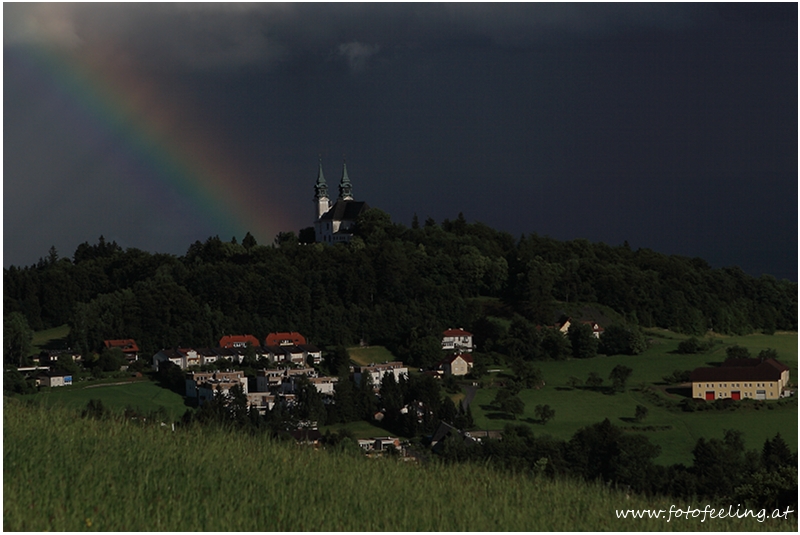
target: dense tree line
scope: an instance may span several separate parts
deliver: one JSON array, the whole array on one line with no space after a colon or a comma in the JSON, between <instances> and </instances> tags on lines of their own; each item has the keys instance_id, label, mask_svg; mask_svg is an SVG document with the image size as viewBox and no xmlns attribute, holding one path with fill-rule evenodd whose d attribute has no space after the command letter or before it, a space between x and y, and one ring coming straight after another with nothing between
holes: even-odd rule
<instances>
[{"instance_id":1,"label":"dense tree line","mask_svg":"<svg viewBox=\"0 0 800 535\"><path fill-rule=\"evenodd\" d=\"M780 434L765 441L761 451L745 450L742 432L733 430L725 431L723 438L698 439L693 450L693 464L688 467L681 464L663 466L653 463L661 450L643 434L629 433L607 420L581 429L566 442L546 435L534 435L529 426L505 426L502 440L487 440L469 443L453 432L444 439L441 455L445 460L453 462L479 462L510 471L560 477L574 477L588 481L595 480L646 495L667 495L689 500L700 499L772 511L789 507L797 514L797 454L792 452Z\"/></svg>"},{"instance_id":2,"label":"dense tree line","mask_svg":"<svg viewBox=\"0 0 800 535\"><path fill-rule=\"evenodd\" d=\"M135 338L145 353L176 345L213 345L226 333L253 333L260 337L271 331L299 330L322 346L348 345L362 339L386 345L419 361L411 364L430 365L432 349L443 328L454 326L470 328L494 343L500 343L478 297L501 298L507 318L519 318L514 339L523 340L527 326L550 324L561 303L588 302L609 306L636 326L656 326L699 335L710 329L726 334L797 329L797 284L765 275L755 279L735 267L713 269L703 260L578 240L562 242L533 234L515 239L480 223L467 223L463 216L437 224L429 218L422 226L416 219L410 228L392 222L386 213L371 208L358 221L356 238L350 243L333 246L301 242L293 232L279 234L273 245L258 245L249 233L240 243L214 237L193 243L182 257L119 247L100 238L96 245L81 244L71 258L61 258L54 248L34 266L4 268L4 314L15 321L17 331L38 330L69 323L73 346L85 352L98 351L104 338ZM612 332L613 348L592 348L576 333L569 349L561 341L542 335L537 351L555 358L590 355L595 351L635 351L642 343L636 332ZM510 353L522 351L519 344L501 349ZM309 241L307 229L299 234Z\"/></svg>"}]
</instances>

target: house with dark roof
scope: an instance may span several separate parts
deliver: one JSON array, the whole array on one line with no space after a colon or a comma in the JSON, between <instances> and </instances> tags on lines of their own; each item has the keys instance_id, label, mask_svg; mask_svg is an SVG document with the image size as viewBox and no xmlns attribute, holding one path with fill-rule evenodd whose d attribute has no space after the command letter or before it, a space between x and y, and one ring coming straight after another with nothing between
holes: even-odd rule
<instances>
[{"instance_id":1,"label":"house with dark roof","mask_svg":"<svg viewBox=\"0 0 800 535\"><path fill-rule=\"evenodd\" d=\"M474 364L474 361L472 355L468 353L457 353L447 357L440 362L438 367L443 371L445 376L463 376L468 374L471 370Z\"/></svg>"},{"instance_id":2,"label":"house with dark roof","mask_svg":"<svg viewBox=\"0 0 800 535\"><path fill-rule=\"evenodd\" d=\"M370 207L363 201L355 201L352 192L352 186L347 171L346 163L343 164L343 171L339 186L339 195L337 200L332 206L328 191L328 187L325 180L320 159L314 199L315 207L315 219L314 226L316 242L331 245L337 243L346 243L351 241L358 217Z\"/></svg>"},{"instance_id":3,"label":"house with dark roof","mask_svg":"<svg viewBox=\"0 0 800 535\"><path fill-rule=\"evenodd\" d=\"M752 359L730 359L726 361L719 367L706 367L696 368L689 377L692 384L692 397L698 399L704 399L709 401L719 399L755 399L759 400L776 399L785 396L789 380L789 367L772 358L763 360L754 358Z\"/></svg>"},{"instance_id":4,"label":"house with dark roof","mask_svg":"<svg viewBox=\"0 0 800 535\"><path fill-rule=\"evenodd\" d=\"M72 379L72 373L58 370L51 370L37 376L37 384L44 386L51 387L68 386L73 384Z\"/></svg>"}]
</instances>

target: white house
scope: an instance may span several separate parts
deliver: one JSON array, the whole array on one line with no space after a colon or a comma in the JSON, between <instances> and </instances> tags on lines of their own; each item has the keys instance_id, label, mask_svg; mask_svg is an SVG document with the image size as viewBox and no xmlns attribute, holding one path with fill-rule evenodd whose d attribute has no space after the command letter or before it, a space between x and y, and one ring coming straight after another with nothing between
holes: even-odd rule
<instances>
[{"instance_id":1,"label":"white house","mask_svg":"<svg viewBox=\"0 0 800 535\"><path fill-rule=\"evenodd\" d=\"M322 354L320 349L313 345L309 344L303 344L298 346L303 352L303 362L307 364L311 364L316 365L322 363Z\"/></svg>"},{"instance_id":2,"label":"white house","mask_svg":"<svg viewBox=\"0 0 800 535\"><path fill-rule=\"evenodd\" d=\"M43 386L53 387L68 386L72 385L72 374L68 372L49 371L38 376L37 383Z\"/></svg>"},{"instance_id":3,"label":"white house","mask_svg":"<svg viewBox=\"0 0 800 535\"><path fill-rule=\"evenodd\" d=\"M326 395L333 395L335 387L338 381L338 377L323 376L325 377L317 377L309 379L310 383L314 385L319 393Z\"/></svg>"},{"instance_id":4,"label":"white house","mask_svg":"<svg viewBox=\"0 0 800 535\"><path fill-rule=\"evenodd\" d=\"M153 361L153 368L158 370L160 363L165 362L170 362L185 370L187 366L185 355L174 349L163 349L155 354L152 359Z\"/></svg>"},{"instance_id":5,"label":"white house","mask_svg":"<svg viewBox=\"0 0 800 535\"><path fill-rule=\"evenodd\" d=\"M471 352L473 349L473 334L460 328L456 329L449 329L443 332L442 341L442 350L453 350L463 352Z\"/></svg>"},{"instance_id":6,"label":"white house","mask_svg":"<svg viewBox=\"0 0 800 535\"><path fill-rule=\"evenodd\" d=\"M214 393L219 391L227 395L232 387L236 385L240 385L244 393L248 394L248 381L243 371L229 371L227 372L217 371L215 372L192 372L187 374L186 379L186 397L197 397L201 403L212 398Z\"/></svg>"},{"instance_id":7,"label":"white house","mask_svg":"<svg viewBox=\"0 0 800 535\"><path fill-rule=\"evenodd\" d=\"M372 379L372 383L376 389L379 388L383 378L387 374L393 374L397 382L401 376L408 377L408 369L401 361L378 364L373 364L369 366L358 366L353 368L353 373L354 379L357 385L361 385L361 379L364 374L369 373Z\"/></svg>"},{"instance_id":8,"label":"white house","mask_svg":"<svg viewBox=\"0 0 800 535\"><path fill-rule=\"evenodd\" d=\"M257 409L259 413L263 415L268 411L271 411L275 404L276 399L275 396L267 392L251 392L246 394L248 402L248 406Z\"/></svg>"}]
</instances>

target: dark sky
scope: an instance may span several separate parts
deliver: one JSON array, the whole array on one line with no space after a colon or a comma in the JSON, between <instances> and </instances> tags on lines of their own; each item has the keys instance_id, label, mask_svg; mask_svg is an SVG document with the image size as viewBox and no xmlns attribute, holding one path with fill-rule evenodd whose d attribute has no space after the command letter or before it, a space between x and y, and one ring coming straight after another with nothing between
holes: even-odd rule
<instances>
[{"instance_id":1,"label":"dark sky","mask_svg":"<svg viewBox=\"0 0 800 535\"><path fill-rule=\"evenodd\" d=\"M394 221L409 225L413 215L438 221L459 215L514 234L535 233L563 240L579 238L704 258L716 267L736 265L755 276L765 273L797 281L797 94L797 4L7 4L4 8L4 266L33 264L54 245L62 256L71 256L78 244L104 236L124 246L183 255L192 242L217 234L225 240L251 231L260 243L271 243L276 233L311 226L313 188L320 153L329 184L338 184L344 155L356 198L387 211Z\"/></svg>"}]
</instances>

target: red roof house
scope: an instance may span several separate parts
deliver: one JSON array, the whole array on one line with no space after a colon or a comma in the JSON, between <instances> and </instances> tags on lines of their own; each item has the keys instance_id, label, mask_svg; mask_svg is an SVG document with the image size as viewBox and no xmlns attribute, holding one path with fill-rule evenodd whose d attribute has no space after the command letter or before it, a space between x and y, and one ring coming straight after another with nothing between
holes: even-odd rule
<instances>
[{"instance_id":1,"label":"red roof house","mask_svg":"<svg viewBox=\"0 0 800 535\"><path fill-rule=\"evenodd\" d=\"M104 344L106 348L111 349L117 348L120 349L128 360L137 360L139 349L137 343L132 339L119 339L117 340L104 340Z\"/></svg>"},{"instance_id":2,"label":"red roof house","mask_svg":"<svg viewBox=\"0 0 800 535\"><path fill-rule=\"evenodd\" d=\"M298 332L277 332L271 333L266 337L265 346L299 345L303 345L307 344L305 337Z\"/></svg>"}]
</instances>

